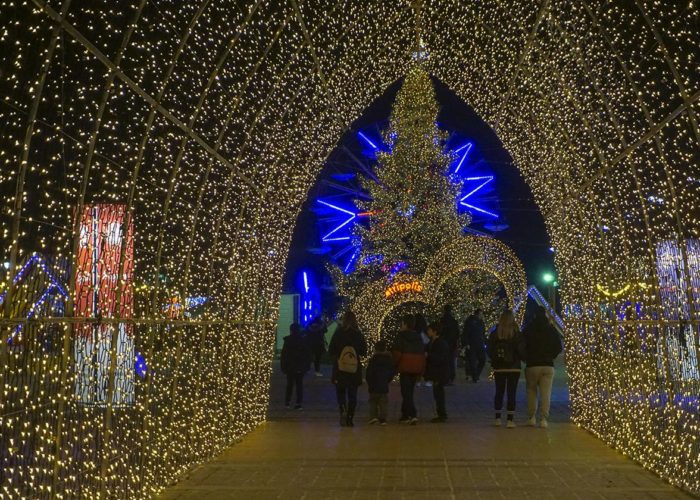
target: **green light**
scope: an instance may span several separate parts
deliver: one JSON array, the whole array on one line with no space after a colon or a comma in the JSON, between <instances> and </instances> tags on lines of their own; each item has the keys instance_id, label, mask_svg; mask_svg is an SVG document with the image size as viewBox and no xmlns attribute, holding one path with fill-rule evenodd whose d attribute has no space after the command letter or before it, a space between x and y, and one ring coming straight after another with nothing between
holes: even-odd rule
<instances>
[{"instance_id":1,"label":"green light","mask_svg":"<svg viewBox=\"0 0 700 500\"><path fill-rule=\"evenodd\" d=\"M546 283L550 283L554 281L555 278L553 274L549 272L545 273L544 273L542 277L544 282Z\"/></svg>"}]
</instances>

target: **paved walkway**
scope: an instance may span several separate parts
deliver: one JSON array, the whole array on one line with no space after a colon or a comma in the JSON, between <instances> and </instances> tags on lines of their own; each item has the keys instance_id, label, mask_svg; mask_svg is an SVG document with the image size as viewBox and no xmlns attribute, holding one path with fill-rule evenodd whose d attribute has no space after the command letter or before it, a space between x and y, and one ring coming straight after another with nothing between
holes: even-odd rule
<instances>
[{"instance_id":1,"label":"paved walkway","mask_svg":"<svg viewBox=\"0 0 700 500\"><path fill-rule=\"evenodd\" d=\"M355 428L338 428L333 389L327 380L308 375L306 379L306 403L302 411L284 410L282 379L277 370L273 377L270 420L214 460L194 470L179 483L164 492L165 499L260 499L283 498L325 499L512 498L648 499L689 498L681 492L608 447L590 434L568 423L567 392L563 370L557 372L550 429L524 427L524 380L519 389L518 429L493 428L491 405L493 391L492 382L484 380L476 384L461 382L447 389L449 423L432 425L432 395L430 387L417 387L420 423L414 427L397 423L400 403L398 383L392 385L390 397L390 425L383 427L366 425L366 386L360 389L360 404Z\"/></svg>"}]
</instances>

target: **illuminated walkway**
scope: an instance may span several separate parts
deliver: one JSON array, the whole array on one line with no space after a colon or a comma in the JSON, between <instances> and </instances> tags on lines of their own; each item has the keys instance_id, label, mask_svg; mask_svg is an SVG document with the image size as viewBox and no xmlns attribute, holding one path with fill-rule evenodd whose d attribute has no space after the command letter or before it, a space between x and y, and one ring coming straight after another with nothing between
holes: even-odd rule
<instances>
[{"instance_id":1,"label":"illuminated walkway","mask_svg":"<svg viewBox=\"0 0 700 500\"><path fill-rule=\"evenodd\" d=\"M270 421L211 462L198 468L163 495L168 499L236 499L303 498L307 499L424 498L577 498L642 499L689 498L684 494L611 449L588 433L567 422L567 396L563 373L559 374L555 389L552 422L548 430L523 426L524 402L519 403L519 427L515 429L491 428L492 384L485 381L475 385L462 382L448 389L450 423L441 425L422 422L413 428L398 424L398 384L392 387L391 403L392 421L388 427L368 426L361 417L353 429L337 428L332 388L326 379L307 378L307 404L301 413L281 408L282 382L279 375L275 375ZM421 417L428 419L432 416L431 389L418 387ZM364 417L366 388L361 388L360 416ZM521 379L520 397L524 396L524 384Z\"/></svg>"}]
</instances>

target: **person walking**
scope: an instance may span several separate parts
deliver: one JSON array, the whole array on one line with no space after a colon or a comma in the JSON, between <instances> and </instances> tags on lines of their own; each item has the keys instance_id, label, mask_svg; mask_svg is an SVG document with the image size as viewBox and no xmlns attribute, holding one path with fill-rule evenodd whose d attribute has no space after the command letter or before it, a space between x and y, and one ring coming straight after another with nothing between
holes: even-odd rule
<instances>
[{"instance_id":1,"label":"person walking","mask_svg":"<svg viewBox=\"0 0 700 500\"><path fill-rule=\"evenodd\" d=\"M511 310L507 310L502 313L496 329L489 338L488 352L494 372L495 384L496 388L494 401L495 415L495 425L500 427L504 395L507 391L507 428L515 428L514 418L517 386L520 377L521 367L521 361L524 356L524 339L518 328L514 315Z\"/></svg>"},{"instance_id":2,"label":"person walking","mask_svg":"<svg viewBox=\"0 0 700 500\"><path fill-rule=\"evenodd\" d=\"M315 373L317 377L323 376L320 369L321 359L326 350L326 344L325 335L327 331L327 328L321 316L317 316L308 326L308 333L309 343L312 351Z\"/></svg>"},{"instance_id":3,"label":"person walking","mask_svg":"<svg viewBox=\"0 0 700 500\"><path fill-rule=\"evenodd\" d=\"M562 351L562 343L558 333L548 320L546 311L543 306L537 306L533 320L524 328L526 371L525 369L528 407L528 425L536 426L536 416L538 405L538 391L540 400L539 410L540 418L540 427L547 428L548 424L552 386L554 371L554 360Z\"/></svg>"},{"instance_id":4,"label":"person walking","mask_svg":"<svg viewBox=\"0 0 700 500\"><path fill-rule=\"evenodd\" d=\"M387 349L387 345L385 341L378 341L375 345L375 350L374 354L369 361L366 371L366 378L368 386L370 417L369 424L375 424L386 425L388 401L389 384L395 375L391 354Z\"/></svg>"},{"instance_id":5,"label":"person walking","mask_svg":"<svg viewBox=\"0 0 700 500\"><path fill-rule=\"evenodd\" d=\"M362 381L362 369L360 358L368 353L365 339L359 330L355 314L351 311L347 311L343 316L341 323L332 338L329 347L329 353L334 361L331 381L336 385L336 393L340 416L340 425L350 427L354 425L353 419L357 404L357 396L358 388Z\"/></svg>"},{"instance_id":6,"label":"person walking","mask_svg":"<svg viewBox=\"0 0 700 500\"><path fill-rule=\"evenodd\" d=\"M438 324L431 324L428 328L428 335L430 338L430 343L428 347L425 375L426 380L432 381L433 391L437 416L430 421L436 423L446 422L447 418L445 399L445 386L449 381L450 373L449 366L452 361L451 352L448 343L441 337Z\"/></svg>"},{"instance_id":7,"label":"person walking","mask_svg":"<svg viewBox=\"0 0 700 500\"><path fill-rule=\"evenodd\" d=\"M428 328L428 324L425 316L421 313L416 313L414 317L415 323L415 331L419 333L424 346L424 351L427 351L427 347L430 342L427 332ZM424 377L419 377L415 385L419 387L425 384L426 386L430 386L433 384L429 381L424 379Z\"/></svg>"},{"instance_id":8,"label":"person walking","mask_svg":"<svg viewBox=\"0 0 700 500\"><path fill-rule=\"evenodd\" d=\"M399 373L402 401L400 422L415 425L417 421L417 413L414 401L414 391L417 380L423 373L425 369L425 348L419 333L415 331L415 317L409 314L402 318L400 330L396 338L392 351L395 369Z\"/></svg>"},{"instance_id":9,"label":"person walking","mask_svg":"<svg viewBox=\"0 0 700 500\"><path fill-rule=\"evenodd\" d=\"M451 305L447 304L443 308L443 315L439 323L440 327L441 336L448 346L450 355L449 374L449 378L448 385L453 384L456 377L456 367L458 352L458 345L460 334L459 329L459 325L452 313L452 309Z\"/></svg>"},{"instance_id":10,"label":"person walking","mask_svg":"<svg viewBox=\"0 0 700 500\"><path fill-rule=\"evenodd\" d=\"M303 394L303 380L304 374L308 371L311 360L311 356L308 345L301 332L301 326L297 323L290 324L290 335L284 338L284 341L280 359L282 372L286 374L287 380L285 398L285 406L290 407L294 388L296 388L296 404L294 408L297 410L302 410Z\"/></svg>"},{"instance_id":11,"label":"person walking","mask_svg":"<svg viewBox=\"0 0 700 500\"><path fill-rule=\"evenodd\" d=\"M486 357L486 347L485 326L481 309L476 309L465 321L461 338L462 344L466 349L465 364L465 369L467 380L471 378L474 383L478 382L485 365Z\"/></svg>"}]
</instances>

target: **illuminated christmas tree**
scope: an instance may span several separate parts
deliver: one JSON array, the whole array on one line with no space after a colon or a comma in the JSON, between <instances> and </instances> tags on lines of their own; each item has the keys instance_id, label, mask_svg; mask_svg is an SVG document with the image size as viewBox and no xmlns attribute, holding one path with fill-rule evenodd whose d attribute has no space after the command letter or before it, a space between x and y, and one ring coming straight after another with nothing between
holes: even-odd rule
<instances>
[{"instance_id":1,"label":"illuminated christmas tree","mask_svg":"<svg viewBox=\"0 0 700 500\"><path fill-rule=\"evenodd\" d=\"M423 273L431 258L440 248L463 235L463 228L471 222L468 214L460 214L455 200L463 184L449 172L454 157L444 151L444 136L437 126L436 121L439 108L430 76L417 64L408 73L393 106L389 127L385 132L385 141L390 151L378 153L377 180L363 179L363 188L371 195L371 201L359 202L359 208L369 214L369 227L356 226L355 235L361 240L362 250L355 278L363 279L384 276L390 277L402 271L416 276Z\"/></svg>"}]
</instances>

